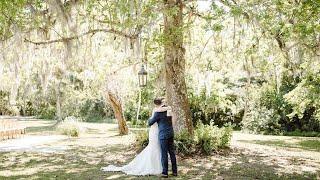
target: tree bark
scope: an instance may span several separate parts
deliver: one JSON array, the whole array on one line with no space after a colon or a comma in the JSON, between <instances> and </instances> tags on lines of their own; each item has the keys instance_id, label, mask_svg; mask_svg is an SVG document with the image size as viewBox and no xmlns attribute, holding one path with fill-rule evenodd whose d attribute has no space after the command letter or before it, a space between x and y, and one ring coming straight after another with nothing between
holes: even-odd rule
<instances>
[{"instance_id":1,"label":"tree bark","mask_svg":"<svg viewBox=\"0 0 320 180\"><path fill-rule=\"evenodd\" d=\"M184 129L187 129L189 133L193 134L193 126L191 116L190 106L188 101L186 84L185 79L185 49L183 46L183 37L184 33L183 28L183 9L184 5L181 0L164 0L164 5L166 8L163 13L164 15L164 56L166 87L166 94L168 103L173 107L173 116L174 128L175 132L179 132Z\"/></svg>"},{"instance_id":2,"label":"tree bark","mask_svg":"<svg viewBox=\"0 0 320 180\"><path fill-rule=\"evenodd\" d=\"M138 106L136 118L136 123L138 123L139 119L140 112L141 106L141 94L142 92L141 91L143 90L139 89L139 97Z\"/></svg>"},{"instance_id":3,"label":"tree bark","mask_svg":"<svg viewBox=\"0 0 320 180\"><path fill-rule=\"evenodd\" d=\"M117 118L118 124L119 134L122 135L127 135L128 133L128 129L125 118L124 117L122 109L122 105L121 102L117 96L110 91L107 91L107 99L111 105L115 115L116 120Z\"/></svg>"},{"instance_id":4,"label":"tree bark","mask_svg":"<svg viewBox=\"0 0 320 180\"><path fill-rule=\"evenodd\" d=\"M56 92L56 114L57 122L61 122L62 120L61 105L61 96L60 87L61 83L60 85L60 79L57 83L55 90Z\"/></svg>"},{"instance_id":5,"label":"tree bark","mask_svg":"<svg viewBox=\"0 0 320 180\"><path fill-rule=\"evenodd\" d=\"M244 116L242 117L246 117L248 113L249 109L249 106L250 92L249 92L251 84L251 72L249 62L248 62L249 60L247 59L248 57L245 58L244 69L247 73L247 79L245 87L245 101L244 112ZM250 58L252 58L252 55L250 55Z\"/></svg>"}]
</instances>

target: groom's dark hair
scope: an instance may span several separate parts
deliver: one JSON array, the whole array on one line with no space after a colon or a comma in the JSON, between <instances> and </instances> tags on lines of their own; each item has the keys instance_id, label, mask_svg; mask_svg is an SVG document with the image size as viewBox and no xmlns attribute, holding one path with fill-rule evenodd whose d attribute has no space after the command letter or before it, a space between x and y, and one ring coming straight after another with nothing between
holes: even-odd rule
<instances>
[{"instance_id":1,"label":"groom's dark hair","mask_svg":"<svg viewBox=\"0 0 320 180\"><path fill-rule=\"evenodd\" d=\"M162 99L160 98L155 98L153 102L154 102L154 104L159 106L160 105L162 104Z\"/></svg>"}]
</instances>

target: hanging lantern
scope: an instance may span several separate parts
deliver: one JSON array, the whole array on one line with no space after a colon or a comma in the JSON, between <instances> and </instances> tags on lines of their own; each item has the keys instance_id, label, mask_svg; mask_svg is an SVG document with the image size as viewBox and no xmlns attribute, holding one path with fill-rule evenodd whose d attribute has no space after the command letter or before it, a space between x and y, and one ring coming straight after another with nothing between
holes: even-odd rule
<instances>
[{"instance_id":1,"label":"hanging lantern","mask_svg":"<svg viewBox=\"0 0 320 180\"><path fill-rule=\"evenodd\" d=\"M147 74L148 74L144 67L144 65L142 65L140 71L138 72L139 84L140 87L145 87L147 84Z\"/></svg>"}]
</instances>

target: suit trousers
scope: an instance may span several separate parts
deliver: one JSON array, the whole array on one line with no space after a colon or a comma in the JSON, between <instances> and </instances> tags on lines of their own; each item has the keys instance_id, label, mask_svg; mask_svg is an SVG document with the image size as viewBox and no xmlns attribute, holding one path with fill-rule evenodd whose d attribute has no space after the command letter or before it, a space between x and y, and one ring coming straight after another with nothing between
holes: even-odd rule
<instances>
[{"instance_id":1,"label":"suit trousers","mask_svg":"<svg viewBox=\"0 0 320 180\"><path fill-rule=\"evenodd\" d=\"M172 167L172 172L175 174L177 174L177 165L175 153L174 146L174 139L172 136L171 138L165 139L160 139L161 155L161 159L162 167L163 169L162 174L168 175L168 153L169 153L171 161Z\"/></svg>"}]
</instances>

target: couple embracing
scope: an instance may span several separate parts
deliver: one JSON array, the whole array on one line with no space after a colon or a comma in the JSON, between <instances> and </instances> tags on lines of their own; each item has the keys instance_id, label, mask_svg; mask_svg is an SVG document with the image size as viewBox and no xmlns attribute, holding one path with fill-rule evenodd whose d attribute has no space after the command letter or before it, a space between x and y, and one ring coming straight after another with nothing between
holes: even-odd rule
<instances>
[{"instance_id":1,"label":"couple embracing","mask_svg":"<svg viewBox=\"0 0 320 180\"><path fill-rule=\"evenodd\" d=\"M120 167L115 166L111 165L102 168L103 171L121 171L127 174L132 175L157 175L161 174L161 176L167 178L168 176L168 154L169 154L172 166L172 175L177 177L177 167L176 158L174 150L174 133L172 125L171 107L165 106L163 99L157 98L153 100L155 106L152 113L152 117L148 121L148 125L150 126L149 135L149 143L147 147L139 154L128 164L124 166Z\"/></svg>"}]
</instances>

